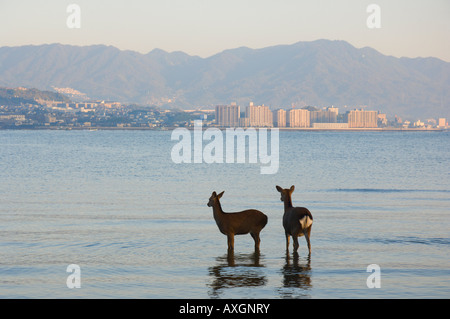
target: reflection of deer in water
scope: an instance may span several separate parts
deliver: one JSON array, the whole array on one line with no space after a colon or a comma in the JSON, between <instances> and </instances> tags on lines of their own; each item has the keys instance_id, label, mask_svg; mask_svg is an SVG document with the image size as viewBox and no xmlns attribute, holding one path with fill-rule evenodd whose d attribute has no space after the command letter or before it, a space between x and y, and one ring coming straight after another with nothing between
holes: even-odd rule
<instances>
[{"instance_id":1,"label":"reflection of deer in water","mask_svg":"<svg viewBox=\"0 0 450 319\"><path fill-rule=\"evenodd\" d=\"M281 270L283 277L283 287L279 290L282 297L294 298L303 297L308 297L309 295L308 291L312 288L311 275L311 260L309 255L305 260L300 260L298 254L294 252L292 262L288 251L286 251L285 264Z\"/></svg>"},{"instance_id":2,"label":"reflection of deer in water","mask_svg":"<svg viewBox=\"0 0 450 319\"><path fill-rule=\"evenodd\" d=\"M267 223L267 216L263 213L257 210L252 209L234 213L225 213L222 209L219 200L222 196L224 191L217 195L215 191L214 191L209 199L208 206L213 208L213 215L219 229L223 234L227 235L228 243L228 250L230 251L234 250L234 235L246 234L250 233L255 243L255 251L259 251L260 241L260 233Z\"/></svg>"},{"instance_id":3,"label":"reflection of deer in water","mask_svg":"<svg viewBox=\"0 0 450 319\"><path fill-rule=\"evenodd\" d=\"M234 252L228 250L228 253L224 256L217 257L217 264L209 268L209 273L212 280L208 285L212 289L208 293L214 298L218 298L227 288L250 287L260 287L266 285L267 279L262 269L264 265L260 263L260 252L255 252L251 254L238 254L235 256Z\"/></svg>"},{"instance_id":4,"label":"reflection of deer in water","mask_svg":"<svg viewBox=\"0 0 450 319\"><path fill-rule=\"evenodd\" d=\"M291 195L296 187L292 185L290 189L284 189L277 185L276 188L281 194L281 200L284 204L283 226L285 230L286 242L286 251L289 247L289 237L292 236L293 240L294 252L297 252L299 246L297 238L304 235L306 239L309 252L311 255L310 235L313 219L312 215L308 209L303 207L293 207L292 202Z\"/></svg>"}]
</instances>

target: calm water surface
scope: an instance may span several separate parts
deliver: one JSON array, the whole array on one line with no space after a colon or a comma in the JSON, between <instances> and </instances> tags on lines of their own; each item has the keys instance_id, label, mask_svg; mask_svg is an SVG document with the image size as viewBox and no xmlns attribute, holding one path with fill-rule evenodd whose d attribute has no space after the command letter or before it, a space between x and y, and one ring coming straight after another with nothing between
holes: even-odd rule
<instances>
[{"instance_id":1,"label":"calm water surface","mask_svg":"<svg viewBox=\"0 0 450 319\"><path fill-rule=\"evenodd\" d=\"M370 298L448 298L450 294L450 133L443 132L280 132L280 165L277 175L260 175L260 164L174 164L171 159L171 131L7 131L0 131L0 298ZM219 232L212 216L212 209L206 206L211 191L223 191L222 208L230 212L252 207L268 214L269 222L261 234L261 253L255 255L251 236L235 236L235 255L227 255L226 237ZM299 254L286 253L281 219L284 209L274 185L286 187L297 186L293 196L294 205L309 207L314 217L311 238L312 254L308 259L305 239L301 237ZM81 268L81 289L68 289L66 267L75 263ZM369 289L366 284L369 264L379 264L381 271L381 288Z\"/></svg>"}]
</instances>

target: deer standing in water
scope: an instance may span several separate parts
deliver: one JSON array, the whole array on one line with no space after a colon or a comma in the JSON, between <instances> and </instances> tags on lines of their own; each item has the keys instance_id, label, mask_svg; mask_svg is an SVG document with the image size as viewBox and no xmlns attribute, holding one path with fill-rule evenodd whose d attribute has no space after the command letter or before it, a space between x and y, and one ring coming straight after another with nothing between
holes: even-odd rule
<instances>
[{"instance_id":1,"label":"deer standing in water","mask_svg":"<svg viewBox=\"0 0 450 319\"><path fill-rule=\"evenodd\" d=\"M219 199L224 195L224 191L217 195L215 191L214 191L211 196L207 205L213 209L213 215L218 227L221 232L227 236L228 242L228 251L234 251L234 235L238 235L250 233L255 243L255 251L259 251L260 241L260 233L267 223L268 217L260 211L252 209L233 213L225 213L222 209Z\"/></svg>"},{"instance_id":2,"label":"deer standing in water","mask_svg":"<svg viewBox=\"0 0 450 319\"><path fill-rule=\"evenodd\" d=\"M306 239L309 252L310 255L311 253L310 236L313 219L311 212L307 208L301 207L293 207L292 202L291 195L296 187L293 184L290 189L284 189L277 185L276 188L281 194L281 200L284 204L283 226L285 230L286 242L286 251L289 247L289 237L292 236L293 240L294 252L297 252L299 246L297 238L304 235Z\"/></svg>"}]
</instances>

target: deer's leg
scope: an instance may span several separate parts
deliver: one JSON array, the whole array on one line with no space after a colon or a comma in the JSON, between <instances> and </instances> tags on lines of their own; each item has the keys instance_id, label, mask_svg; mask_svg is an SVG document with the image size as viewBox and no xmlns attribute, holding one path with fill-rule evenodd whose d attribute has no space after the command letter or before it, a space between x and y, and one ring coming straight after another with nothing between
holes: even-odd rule
<instances>
[{"instance_id":1,"label":"deer's leg","mask_svg":"<svg viewBox=\"0 0 450 319\"><path fill-rule=\"evenodd\" d=\"M311 248L310 239L311 227L313 226L310 226L310 227L305 230L304 229L304 234L306 239L309 252L310 255L311 253Z\"/></svg>"},{"instance_id":2,"label":"deer's leg","mask_svg":"<svg viewBox=\"0 0 450 319\"><path fill-rule=\"evenodd\" d=\"M260 240L259 233L250 233L255 242L255 251L258 251L260 246Z\"/></svg>"},{"instance_id":3,"label":"deer's leg","mask_svg":"<svg viewBox=\"0 0 450 319\"><path fill-rule=\"evenodd\" d=\"M292 236L293 238L294 252L298 252L297 251L299 247L298 239L298 235L294 235Z\"/></svg>"},{"instance_id":4,"label":"deer's leg","mask_svg":"<svg viewBox=\"0 0 450 319\"><path fill-rule=\"evenodd\" d=\"M285 232L286 242L286 250L289 250L289 246L290 236L287 232Z\"/></svg>"},{"instance_id":5,"label":"deer's leg","mask_svg":"<svg viewBox=\"0 0 450 319\"><path fill-rule=\"evenodd\" d=\"M234 250L234 234L229 234L227 235L228 243L228 250Z\"/></svg>"}]
</instances>

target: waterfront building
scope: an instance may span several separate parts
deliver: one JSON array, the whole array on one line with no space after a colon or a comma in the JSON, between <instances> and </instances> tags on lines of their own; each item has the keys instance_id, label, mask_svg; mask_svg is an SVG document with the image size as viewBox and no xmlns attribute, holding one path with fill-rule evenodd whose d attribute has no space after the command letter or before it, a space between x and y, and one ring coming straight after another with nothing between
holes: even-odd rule
<instances>
[{"instance_id":1,"label":"waterfront building","mask_svg":"<svg viewBox=\"0 0 450 319\"><path fill-rule=\"evenodd\" d=\"M310 111L309 111L305 109L291 109L288 114L287 117L288 126L293 128L310 127Z\"/></svg>"},{"instance_id":2,"label":"waterfront building","mask_svg":"<svg viewBox=\"0 0 450 319\"><path fill-rule=\"evenodd\" d=\"M360 109L362 110L353 110L349 112L348 113L348 124L349 128L375 128L379 126L377 124L378 120L378 112L376 111L367 111Z\"/></svg>"},{"instance_id":3,"label":"waterfront building","mask_svg":"<svg viewBox=\"0 0 450 319\"><path fill-rule=\"evenodd\" d=\"M244 127L245 128L250 126L249 122L249 118L245 117L242 118L242 116L239 120L239 125L240 127Z\"/></svg>"},{"instance_id":4,"label":"waterfront building","mask_svg":"<svg viewBox=\"0 0 450 319\"><path fill-rule=\"evenodd\" d=\"M339 109L333 106L331 108L330 106L327 110L331 112L334 112L336 114L336 118L337 117L339 113Z\"/></svg>"},{"instance_id":5,"label":"waterfront building","mask_svg":"<svg viewBox=\"0 0 450 319\"><path fill-rule=\"evenodd\" d=\"M275 127L286 127L286 112L285 110L280 108L274 111L273 112L273 123Z\"/></svg>"},{"instance_id":6,"label":"waterfront building","mask_svg":"<svg viewBox=\"0 0 450 319\"><path fill-rule=\"evenodd\" d=\"M412 126L417 127L425 127L425 123L420 120L418 120L412 124L414 125Z\"/></svg>"},{"instance_id":7,"label":"waterfront building","mask_svg":"<svg viewBox=\"0 0 450 319\"><path fill-rule=\"evenodd\" d=\"M238 127L240 124L240 106L236 105L236 103L232 103L231 105L217 105L215 109L215 112L216 124L221 127Z\"/></svg>"},{"instance_id":8,"label":"waterfront building","mask_svg":"<svg viewBox=\"0 0 450 319\"><path fill-rule=\"evenodd\" d=\"M247 124L251 127L272 127L273 125L273 118L272 113L269 107L264 105L260 106L255 106L252 101L246 108L246 118L248 118L249 123Z\"/></svg>"},{"instance_id":9,"label":"waterfront building","mask_svg":"<svg viewBox=\"0 0 450 319\"><path fill-rule=\"evenodd\" d=\"M385 126L389 123L388 122L386 114L379 113L377 116L378 123L383 126Z\"/></svg>"},{"instance_id":10,"label":"waterfront building","mask_svg":"<svg viewBox=\"0 0 450 319\"><path fill-rule=\"evenodd\" d=\"M326 129L330 130L339 129L348 129L348 123L313 123L312 127L315 129Z\"/></svg>"},{"instance_id":11,"label":"waterfront building","mask_svg":"<svg viewBox=\"0 0 450 319\"><path fill-rule=\"evenodd\" d=\"M25 121L25 115L21 114L0 114L0 121Z\"/></svg>"},{"instance_id":12,"label":"waterfront building","mask_svg":"<svg viewBox=\"0 0 450 319\"><path fill-rule=\"evenodd\" d=\"M337 123L337 115L338 115L337 111L328 109L328 110L311 111L310 114L310 122L311 124L316 123Z\"/></svg>"}]
</instances>

